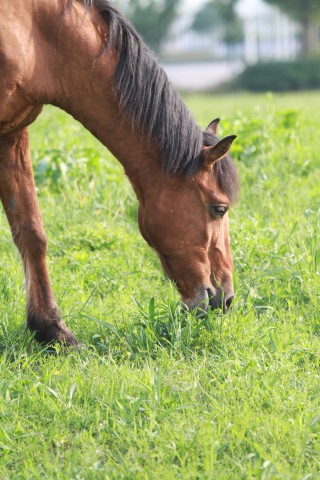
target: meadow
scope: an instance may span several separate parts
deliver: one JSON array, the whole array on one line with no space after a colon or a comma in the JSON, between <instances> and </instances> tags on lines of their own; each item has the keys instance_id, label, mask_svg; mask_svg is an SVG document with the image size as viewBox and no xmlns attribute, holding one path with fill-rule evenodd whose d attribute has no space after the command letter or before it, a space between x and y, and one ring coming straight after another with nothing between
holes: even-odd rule
<instances>
[{"instance_id":1,"label":"meadow","mask_svg":"<svg viewBox=\"0 0 320 480\"><path fill-rule=\"evenodd\" d=\"M22 267L4 213L0 213L0 479L125 479L312 480L320 478L320 182L319 137L320 128L319 92L281 95L186 95L185 100L200 125L204 128L214 117L221 116L220 135L238 134L232 150L241 177L241 198L230 214L230 225L236 297L231 311L224 317L219 311L210 313L207 319L197 319L180 311L178 294L161 270L157 257L141 238L137 225L137 202L122 167L91 135L64 113L48 106L30 130L32 154L39 198L48 240L48 265L56 297L66 322L82 344L80 351L59 349L53 355L37 344L25 330L25 298Z\"/></svg>"}]
</instances>

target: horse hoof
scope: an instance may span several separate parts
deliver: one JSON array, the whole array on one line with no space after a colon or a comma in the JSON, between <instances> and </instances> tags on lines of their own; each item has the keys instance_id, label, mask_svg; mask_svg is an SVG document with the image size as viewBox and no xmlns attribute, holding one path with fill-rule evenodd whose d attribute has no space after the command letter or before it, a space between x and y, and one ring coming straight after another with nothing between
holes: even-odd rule
<instances>
[{"instance_id":1,"label":"horse hoof","mask_svg":"<svg viewBox=\"0 0 320 480\"><path fill-rule=\"evenodd\" d=\"M56 334L52 341L61 343L67 346L78 346L78 342L77 340L69 329L65 326L64 322L61 322L62 325L59 325L57 335Z\"/></svg>"},{"instance_id":2,"label":"horse hoof","mask_svg":"<svg viewBox=\"0 0 320 480\"><path fill-rule=\"evenodd\" d=\"M34 337L37 342L41 344L50 344L57 343L62 344L68 347L75 347L79 345L77 340L68 328L63 329L55 327L50 327L45 331L41 331L37 330Z\"/></svg>"},{"instance_id":3,"label":"horse hoof","mask_svg":"<svg viewBox=\"0 0 320 480\"><path fill-rule=\"evenodd\" d=\"M66 346L78 346L78 342L70 330L66 327L65 323L61 320L48 322L40 321L37 318L28 316L28 327L32 332L36 332L34 337L36 341L42 344L47 344L58 343L63 344Z\"/></svg>"}]
</instances>

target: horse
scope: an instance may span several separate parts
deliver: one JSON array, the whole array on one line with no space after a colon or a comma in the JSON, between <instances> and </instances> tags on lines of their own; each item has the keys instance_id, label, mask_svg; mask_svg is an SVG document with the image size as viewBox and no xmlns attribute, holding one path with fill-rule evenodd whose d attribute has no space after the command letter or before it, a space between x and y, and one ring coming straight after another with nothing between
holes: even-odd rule
<instances>
[{"instance_id":1,"label":"horse","mask_svg":"<svg viewBox=\"0 0 320 480\"><path fill-rule=\"evenodd\" d=\"M228 226L228 210L237 198L239 186L236 168L228 152L236 135L231 135L219 140L216 134L219 119L213 120L204 132L195 122L191 114L171 84L162 68L135 29L109 0L1 0L0 8L0 198L11 229L13 240L21 255L25 275L27 326L34 334L35 339L42 343L60 342L67 345L77 345L77 340L64 323L53 292L46 264L47 241L36 193L29 146L28 127L38 116L45 104L51 104L69 113L96 137L121 163L133 187L139 204L138 223L143 238L157 252L164 270L180 292L183 304L186 309L206 312L209 307L228 311L234 296L232 273L233 269Z\"/></svg>"}]
</instances>

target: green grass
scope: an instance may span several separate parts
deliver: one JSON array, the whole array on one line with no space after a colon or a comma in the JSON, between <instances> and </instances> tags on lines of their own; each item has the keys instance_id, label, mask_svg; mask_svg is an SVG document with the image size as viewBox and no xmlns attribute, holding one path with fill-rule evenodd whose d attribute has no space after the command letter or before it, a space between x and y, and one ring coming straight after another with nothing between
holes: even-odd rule
<instances>
[{"instance_id":1,"label":"green grass","mask_svg":"<svg viewBox=\"0 0 320 480\"><path fill-rule=\"evenodd\" d=\"M319 206L320 186L318 93L277 96L268 95L192 96L185 99L200 125L204 126L216 116L222 117L221 134L237 134L233 155L240 171L242 190L240 202L231 213L230 225L235 271L236 298L232 310L225 316L213 311L207 320L197 320L180 312L178 294L162 273L158 259L141 238L136 223L137 203L122 168L103 147L68 116L48 107L31 130L31 143L40 202L48 238L48 264L57 300L68 325L84 345L79 352L61 350L51 356L32 341L24 329L25 301L22 269L3 212L0 217L0 316L0 479L7 479L260 479L266 480L289 479L320 479L320 210Z\"/></svg>"}]
</instances>

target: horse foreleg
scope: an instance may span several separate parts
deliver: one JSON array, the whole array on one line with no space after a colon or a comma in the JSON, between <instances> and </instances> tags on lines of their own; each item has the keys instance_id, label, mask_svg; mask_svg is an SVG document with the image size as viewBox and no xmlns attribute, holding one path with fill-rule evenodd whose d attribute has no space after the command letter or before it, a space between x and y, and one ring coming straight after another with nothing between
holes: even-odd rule
<instances>
[{"instance_id":1,"label":"horse foreleg","mask_svg":"<svg viewBox=\"0 0 320 480\"><path fill-rule=\"evenodd\" d=\"M47 243L41 214L36 193L29 148L28 129L24 128L1 137L0 138L0 197L10 225L14 241L20 252L24 266L27 301L27 324L30 330L35 332L35 338L40 342L48 342L57 341L73 345L77 344L76 340L63 321L53 293L46 264L46 251Z\"/></svg>"}]
</instances>

